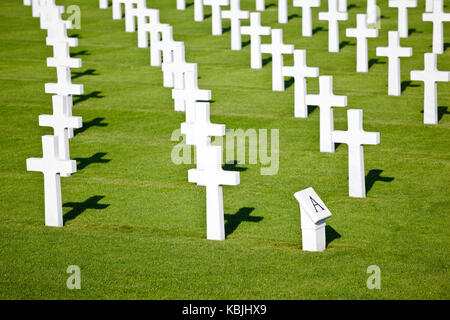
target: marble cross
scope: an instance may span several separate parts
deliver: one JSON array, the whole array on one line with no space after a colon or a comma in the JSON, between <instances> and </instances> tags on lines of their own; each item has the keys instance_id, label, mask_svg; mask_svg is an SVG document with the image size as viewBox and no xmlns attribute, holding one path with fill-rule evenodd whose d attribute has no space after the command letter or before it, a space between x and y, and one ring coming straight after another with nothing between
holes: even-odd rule
<instances>
[{"instance_id":1,"label":"marble cross","mask_svg":"<svg viewBox=\"0 0 450 320\"><path fill-rule=\"evenodd\" d=\"M265 11L265 0L256 0L256 2L255 7L257 11Z\"/></svg>"},{"instance_id":2,"label":"marble cross","mask_svg":"<svg viewBox=\"0 0 450 320\"><path fill-rule=\"evenodd\" d=\"M127 11L133 7L133 5L137 4L137 0L112 0L112 18L115 20L121 20L122 18L122 4L124 4L125 10L125 15Z\"/></svg>"},{"instance_id":3,"label":"marble cross","mask_svg":"<svg viewBox=\"0 0 450 320\"><path fill-rule=\"evenodd\" d=\"M363 130L363 111L359 109L351 109L347 111L348 131L333 131L332 135L334 143L344 143L348 145L348 158L349 180L349 196L351 197L366 198L364 156L363 145L367 144L372 145L376 145L380 143L380 132L367 132Z\"/></svg>"},{"instance_id":4,"label":"marble cross","mask_svg":"<svg viewBox=\"0 0 450 320\"><path fill-rule=\"evenodd\" d=\"M367 16L367 25L374 25L378 23L378 19L377 6L376 0L367 0L367 8L366 12Z\"/></svg>"},{"instance_id":5,"label":"marble cross","mask_svg":"<svg viewBox=\"0 0 450 320\"><path fill-rule=\"evenodd\" d=\"M285 91L284 78L282 74L283 60L283 54L292 54L294 50L294 45L287 45L283 43L283 29L272 29L271 32L272 44L265 44L261 45L261 53L268 53L272 55L272 91Z\"/></svg>"},{"instance_id":6,"label":"marble cross","mask_svg":"<svg viewBox=\"0 0 450 320\"><path fill-rule=\"evenodd\" d=\"M184 77L186 72L195 72L196 70L197 64L193 63L186 63L185 58L185 47L183 42L177 42L178 44L173 49L172 55L173 55L172 59L168 61L164 60L162 64L162 70L164 74L163 80L163 87L171 87L177 89L184 89ZM170 75L166 77L166 73ZM174 109L179 109L178 107Z\"/></svg>"},{"instance_id":7,"label":"marble cross","mask_svg":"<svg viewBox=\"0 0 450 320\"><path fill-rule=\"evenodd\" d=\"M241 26L241 33L245 35L249 35L251 43L250 45L251 57L251 69L261 69L262 67L261 39L262 35L271 35L271 28L267 26L261 26L261 12L251 12L250 15L250 26Z\"/></svg>"},{"instance_id":8,"label":"marble cross","mask_svg":"<svg viewBox=\"0 0 450 320\"><path fill-rule=\"evenodd\" d=\"M47 58L47 67L56 67L81 68L82 64L81 59L77 58L71 58L70 53L69 44L66 42L56 42L53 46L53 57Z\"/></svg>"},{"instance_id":9,"label":"marble cross","mask_svg":"<svg viewBox=\"0 0 450 320\"><path fill-rule=\"evenodd\" d=\"M240 9L240 0L230 0L230 10L222 11L222 18L226 19L230 19L231 27L231 50L242 50L241 27L241 19L249 19L249 11L244 11Z\"/></svg>"},{"instance_id":10,"label":"marble cross","mask_svg":"<svg viewBox=\"0 0 450 320\"><path fill-rule=\"evenodd\" d=\"M194 21L195 21L199 22L204 20L203 3L204 0L194 0Z\"/></svg>"},{"instance_id":11,"label":"marble cross","mask_svg":"<svg viewBox=\"0 0 450 320\"><path fill-rule=\"evenodd\" d=\"M294 78L294 117L299 118L308 118L308 113L306 101L307 89L307 84L306 77L319 77L319 68L313 67L308 67L306 64L306 50L294 50L294 66L287 66L283 67L283 76L290 76Z\"/></svg>"},{"instance_id":12,"label":"marble cross","mask_svg":"<svg viewBox=\"0 0 450 320\"><path fill-rule=\"evenodd\" d=\"M72 84L71 79L71 72L69 67L56 67L57 71L57 83L45 83L45 93L51 94L64 95L64 96L71 95L80 95L84 93L83 85L79 84Z\"/></svg>"},{"instance_id":13,"label":"marble cross","mask_svg":"<svg viewBox=\"0 0 450 320\"><path fill-rule=\"evenodd\" d=\"M28 158L26 162L27 166L27 171L36 171L44 173L45 223L46 226L63 227L60 174L69 175L76 172L76 161L72 160L63 160L59 158L58 143L58 138L55 136L47 135L42 137L43 157L41 158Z\"/></svg>"},{"instance_id":14,"label":"marble cross","mask_svg":"<svg viewBox=\"0 0 450 320\"><path fill-rule=\"evenodd\" d=\"M159 9L148 9L149 22L143 21L138 21L138 48L147 48L149 45L149 39L148 34L150 34L150 42L152 43L158 41L160 38L160 33L170 25L166 24L161 24L160 22Z\"/></svg>"},{"instance_id":15,"label":"marble cross","mask_svg":"<svg viewBox=\"0 0 450 320\"><path fill-rule=\"evenodd\" d=\"M438 124L438 110L437 101L438 97L437 92L437 86L436 82L440 81L443 82L450 82L450 72L442 71L437 70L437 55L433 53L424 53L424 70L420 71L415 70L411 71L411 80L424 82L424 124Z\"/></svg>"},{"instance_id":16,"label":"marble cross","mask_svg":"<svg viewBox=\"0 0 450 320\"><path fill-rule=\"evenodd\" d=\"M288 23L288 1L286 0L278 0L278 23L280 23L284 24Z\"/></svg>"},{"instance_id":17,"label":"marble cross","mask_svg":"<svg viewBox=\"0 0 450 320\"><path fill-rule=\"evenodd\" d=\"M347 0L338 0L338 11L343 12L347 12Z\"/></svg>"},{"instance_id":18,"label":"marble cross","mask_svg":"<svg viewBox=\"0 0 450 320\"><path fill-rule=\"evenodd\" d=\"M432 12L433 10L433 4L434 0L425 0L425 12Z\"/></svg>"},{"instance_id":19,"label":"marble cross","mask_svg":"<svg viewBox=\"0 0 450 320\"><path fill-rule=\"evenodd\" d=\"M357 24L356 28L350 28L346 29L346 37L355 37L357 40L356 72L368 72L368 53L367 38L374 38L378 37L378 29L368 28L365 14L357 14Z\"/></svg>"},{"instance_id":20,"label":"marble cross","mask_svg":"<svg viewBox=\"0 0 450 320\"><path fill-rule=\"evenodd\" d=\"M108 0L99 0L99 8L102 9L107 9L108 7Z\"/></svg>"},{"instance_id":21,"label":"marble cross","mask_svg":"<svg viewBox=\"0 0 450 320\"><path fill-rule=\"evenodd\" d=\"M320 0L293 0L293 6L296 7L302 7L302 36L307 37L311 37L312 35L312 12L311 8L314 7L320 7Z\"/></svg>"},{"instance_id":22,"label":"marble cross","mask_svg":"<svg viewBox=\"0 0 450 320\"><path fill-rule=\"evenodd\" d=\"M146 23L150 18L154 10L146 8L146 0L136 0L136 6L132 5L127 8L126 6L125 17L125 32L136 32L136 18L138 26Z\"/></svg>"},{"instance_id":23,"label":"marble cross","mask_svg":"<svg viewBox=\"0 0 450 320\"><path fill-rule=\"evenodd\" d=\"M320 94L316 95L310 94L306 95L306 105L318 106L320 110L320 152L335 152L335 146L332 138L332 134L334 127L333 107L343 107L347 106L347 96L334 95L333 90L333 80L332 76L319 76L319 84Z\"/></svg>"},{"instance_id":24,"label":"marble cross","mask_svg":"<svg viewBox=\"0 0 450 320\"><path fill-rule=\"evenodd\" d=\"M184 77L184 87L172 89L172 98L174 99L175 111L184 111L188 108L194 108L196 101L207 101L211 100L211 90L203 90L198 88L198 75L196 67L194 71L189 71L185 72ZM191 119L186 118L187 123L191 121Z\"/></svg>"},{"instance_id":25,"label":"marble cross","mask_svg":"<svg viewBox=\"0 0 450 320\"><path fill-rule=\"evenodd\" d=\"M444 22L450 22L450 13L445 13L443 10L443 0L435 0L434 4L433 2L432 12L428 13L423 13L423 21L433 22L433 53L440 54L444 53L444 30L443 26Z\"/></svg>"},{"instance_id":26,"label":"marble cross","mask_svg":"<svg viewBox=\"0 0 450 320\"><path fill-rule=\"evenodd\" d=\"M340 48L339 37L339 21L343 21L348 19L348 12L338 12L338 0L328 0L328 12L319 12L319 20L328 20L328 52L339 52Z\"/></svg>"},{"instance_id":27,"label":"marble cross","mask_svg":"<svg viewBox=\"0 0 450 320\"><path fill-rule=\"evenodd\" d=\"M177 0L176 2L176 6L177 10L184 10L186 9L186 5L185 0Z\"/></svg>"},{"instance_id":28,"label":"marble cross","mask_svg":"<svg viewBox=\"0 0 450 320\"><path fill-rule=\"evenodd\" d=\"M397 96L401 96L401 84L400 61L400 57L412 57L412 48L408 47L400 47L400 37L398 31L389 31L388 34L389 42L388 47L376 47L376 56L384 56L388 57L388 95Z\"/></svg>"},{"instance_id":29,"label":"marble cross","mask_svg":"<svg viewBox=\"0 0 450 320\"><path fill-rule=\"evenodd\" d=\"M31 6L32 5L32 1L30 0L23 0L23 5L26 6Z\"/></svg>"},{"instance_id":30,"label":"marble cross","mask_svg":"<svg viewBox=\"0 0 450 320\"><path fill-rule=\"evenodd\" d=\"M58 155L61 160L70 160L69 143L68 129L78 128L82 127L82 117L75 117L71 115L71 110L68 110L70 106L67 100L70 98L66 96L52 95L53 109L53 115L39 115L39 125L45 127L52 127L54 131L54 136L57 136L59 154Z\"/></svg>"},{"instance_id":31,"label":"marble cross","mask_svg":"<svg viewBox=\"0 0 450 320\"><path fill-rule=\"evenodd\" d=\"M211 6L212 13L211 17L212 23L212 35L222 35L222 16L221 7L224 6L228 6L229 4L229 0L203 0L203 4L206 5Z\"/></svg>"},{"instance_id":32,"label":"marble cross","mask_svg":"<svg viewBox=\"0 0 450 320\"><path fill-rule=\"evenodd\" d=\"M399 8L398 9L398 31L401 38L405 38L408 37L409 30L408 29L408 8L413 8L417 7L417 0L389 0L389 7Z\"/></svg>"},{"instance_id":33,"label":"marble cross","mask_svg":"<svg viewBox=\"0 0 450 320\"><path fill-rule=\"evenodd\" d=\"M161 39L157 38L151 40L150 54L151 58L151 66L161 66L162 63L161 60L170 62L172 59L172 53L175 47L181 45L183 42L178 42L173 40L173 26L168 25L161 31ZM166 76L170 76L167 73Z\"/></svg>"},{"instance_id":34,"label":"marble cross","mask_svg":"<svg viewBox=\"0 0 450 320\"><path fill-rule=\"evenodd\" d=\"M61 20L62 21L55 21L51 24L47 30L47 34L46 43L47 46L55 46L57 43L62 42L66 42L69 46L70 47L74 47L78 46L78 38L68 37L67 34L68 24L67 26L67 21L65 22Z\"/></svg>"}]
</instances>

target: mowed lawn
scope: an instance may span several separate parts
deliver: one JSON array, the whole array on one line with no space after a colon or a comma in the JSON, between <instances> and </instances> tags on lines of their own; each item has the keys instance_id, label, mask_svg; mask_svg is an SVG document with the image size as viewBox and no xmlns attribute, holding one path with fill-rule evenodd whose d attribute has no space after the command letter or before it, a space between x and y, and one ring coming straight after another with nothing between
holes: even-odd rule
<instances>
[{"instance_id":1,"label":"mowed lawn","mask_svg":"<svg viewBox=\"0 0 450 320\"><path fill-rule=\"evenodd\" d=\"M56 82L56 68L46 68L46 58L52 56L52 48L45 45L46 33L20 0L1 0L0 8L0 299L395 299L448 299L450 290L449 174L450 170L450 83L438 83L439 125L423 125L423 82L408 82L410 70L423 70L423 54L432 50L432 24L421 20L424 4L409 10L410 37L401 40L402 46L412 47L414 55L401 61L403 91L400 97L387 97L387 58L374 56L376 46L387 46L387 31L397 29L397 9L387 8L387 1L380 1L382 18L379 38L369 40L370 73L355 73L355 38L345 38L345 28L355 26L357 13L365 13L365 0L349 0L349 20L340 24L341 53L327 53L327 21L318 21L317 14L328 7L324 0L321 9L313 9L314 37L301 38L301 9L289 7L290 22L284 25L277 24L277 0L265 1L270 6L262 14L262 24L284 29L285 43L295 44L295 49L307 49L307 65L320 68L320 75L333 75L335 94L348 95L348 107L335 109L335 129L347 129L347 109L364 109L364 130L381 132L381 145L364 147L368 191L366 199L348 198L347 145L340 145L333 154L319 153L319 109L311 108L308 119L293 118L293 84L284 92L272 92L271 87L271 62L259 70L250 70L250 46L246 45L242 51L230 51L229 20L224 20L224 36L211 36L211 16L203 22L194 22L192 5L184 11L176 11L176 0L150 0L148 6L160 9L161 21L173 25L175 40L186 42L186 61L198 63L200 89L212 89L211 122L226 124L228 129L280 129L279 170L276 175L260 175L261 164L239 163L241 185L223 187L227 240L222 242L206 240L205 188L187 182L187 171L196 165L175 165L171 160L172 148L180 142L171 141L172 134L184 120L184 113L174 112L170 88L163 88L161 68L149 66L149 49L137 49L137 33L125 33L124 20L112 21L111 8L102 11L95 0L57 0L60 5L79 5L81 9L81 29L68 32L79 39L79 47L70 49L72 56L83 60L82 69L72 69L73 83L84 84L85 95L74 98L74 115L83 117L84 127L78 130L70 145L71 157L78 162L78 173L62 180L65 227L56 228L44 227L43 174L26 171L26 158L42 156L41 135L52 134L52 128L38 127L38 115L52 113L51 95L44 93L44 83ZM327 222L328 249L321 253L302 252L299 206L292 194L312 185L334 215ZM381 268L381 290L369 290L366 285L367 269L371 264ZM67 290L68 265L78 265L81 270L81 290ZM447 22L444 29L447 51L438 57L438 69L450 71L450 26ZM318 93L318 78L308 80L309 93ZM254 11L254 0L242 0L242 8ZM286 56L285 65L292 65L292 56Z\"/></svg>"}]
</instances>

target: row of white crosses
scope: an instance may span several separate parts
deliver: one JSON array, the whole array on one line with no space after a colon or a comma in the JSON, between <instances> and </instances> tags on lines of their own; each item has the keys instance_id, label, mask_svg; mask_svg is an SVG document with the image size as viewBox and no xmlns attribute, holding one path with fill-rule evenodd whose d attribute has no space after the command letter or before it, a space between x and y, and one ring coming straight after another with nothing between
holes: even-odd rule
<instances>
[{"instance_id":1,"label":"row of white crosses","mask_svg":"<svg viewBox=\"0 0 450 320\"><path fill-rule=\"evenodd\" d=\"M240 10L240 0L231 0L230 10L220 13L220 5L226 5L225 1L212 1L206 2L213 5L213 11L221 17L231 19L232 50L240 50L241 34L249 35L251 40L251 68L259 70L262 66L262 53L272 54L272 91L285 91L284 77L289 76L294 77L294 117L308 118L308 105L317 105L320 109L320 152L335 152L335 143L347 143L349 147L349 196L354 197L365 197L366 193L362 144L379 144L379 133L367 133L362 128L362 110L349 110L349 129L345 132L334 131L333 107L347 107L347 97L333 95L332 76L323 76L319 77L320 95L307 95L307 77L318 77L319 69L306 66L306 50L295 50L293 45L283 44L283 30L261 26L261 17L259 12L250 12ZM378 36L377 30L366 28L366 15L361 15L356 30L349 29L349 36L357 36L359 47L359 55L358 66L362 73L367 68L367 37ZM341 3L336 0L330 0L329 13L323 18L330 21L330 29L334 29L332 40L338 39L337 22L340 16L347 18L347 14L339 11ZM294 66L284 66L283 59L284 54L294 54ZM261 44L261 35L271 35L271 44ZM240 19L248 19L250 15L250 26L240 26ZM221 30L221 21L213 30L213 34ZM339 39L336 46L339 47ZM330 47L335 45L330 43Z\"/></svg>"},{"instance_id":2,"label":"row of white crosses","mask_svg":"<svg viewBox=\"0 0 450 320\"><path fill-rule=\"evenodd\" d=\"M33 16L40 18L41 29L47 29L46 45L53 46L53 57L47 59L47 66L57 68L57 83L45 83L45 93L52 94L53 115L39 115L39 125L53 128L54 134L42 136L43 158L27 158L27 171L38 171L44 174L45 226L63 227L61 191L60 177L67 177L76 172L76 161L70 160L69 139L73 137L73 129L82 127L82 118L72 116L72 108L73 104L72 95L78 95L83 94L83 86L71 83L71 68L81 68L81 59L70 58L70 47L78 46L78 39L67 37L67 29L72 27L71 22L62 20L61 15L64 11L64 7L55 5L54 0L40 0L28 1L24 0L24 5L32 5Z\"/></svg>"},{"instance_id":3,"label":"row of white crosses","mask_svg":"<svg viewBox=\"0 0 450 320\"><path fill-rule=\"evenodd\" d=\"M163 86L171 88L175 111L185 112L186 120L181 125L181 133L186 136L186 144L196 146L196 168L188 171L188 181L206 187L207 239L214 240L225 240L223 197L222 185L238 185L240 181L239 172L222 170L222 147L211 145L211 136L225 136L225 125L210 123L210 109L211 91L198 89L198 72L196 63L187 63L185 59L185 48L184 43L173 39L173 28L168 24L160 24L159 10L146 8L146 0L113 0L113 17L117 19L122 16L121 4L125 5L126 32L134 32L136 27L135 21L137 17L138 43L138 48L147 48L150 40L150 65L155 66L161 66L163 73ZM177 8L185 8L185 1L177 1Z\"/></svg>"}]
</instances>

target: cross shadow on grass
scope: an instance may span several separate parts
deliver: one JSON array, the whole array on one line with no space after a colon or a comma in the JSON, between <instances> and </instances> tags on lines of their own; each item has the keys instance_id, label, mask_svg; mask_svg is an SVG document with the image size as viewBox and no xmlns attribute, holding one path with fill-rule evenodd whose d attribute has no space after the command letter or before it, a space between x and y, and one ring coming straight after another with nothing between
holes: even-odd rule
<instances>
[{"instance_id":1,"label":"cross shadow on grass","mask_svg":"<svg viewBox=\"0 0 450 320\"><path fill-rule=\"evenodd\" d=\"M347 46L355 46L355 44L348 41L341 41L339 45L339 49L342 49Z\"/></svg>"},{"instance_id":2,"label":"cross shadow on grass","mask_svg":"<svg viewBox=\"0 0 450 320\"><path fill-rule=\"evenodd\" d=\"M354 8L360 8L360 7L354 4L351 4L347 6L347 10L350 10Z\"/></svg>"},{"instance_id":3,"label":"cross shadow on grass","mask_svg":"<svg viewBox=\"0 0 450 320\"><path fill-rule=\"evenodd\" d=\"M224 217L227 222L226 221L225 228L225 235L227 236L233 233L239 226L242 222L259 222L264 219L262 218L264 217L256 216L250 216L250 215L255 209L256 208L245 207L238 209L238 212L232 215L230 214L225 214Z\"/></svg>"},{"instance_id":4,"label":"cross shadow on grass","mask_svg":"<svg viewBox=\"0 0 450 320\"><path fill-rule=\"evenodd\" d=\"M289 89L287 88L291 87L295 80L294 81L294 77L290 77L290 78L284 81L285 87L285 89Z\"/></svg>"},{"instance_id":5,"label":"cross shadow on grass","mask_svg":"<svg viewBox=\"0 0 450 320\"><path fill-rule=\"evenodd\" d=\"M87 69L87 70L79 72L72 72L71 80L85 76L96 76L100 74L96 73L96 69Z\"/></svg>"},{"instance_id":6,"label":"cross shadow on grass","mask_svg":"<svg viewBox=\"0 0 450 320\"><path fill-rule=\"evenodd\" d=\"M308 116L315 111L318 107L319 106L315 106L309 105L307 106L308 110Z\"/></svg>"},{"instance_id":7,"label":"cross shadow on grass","mask_svg":"<svg viewBox=\"0 0 450 320\"><path fill-rule=\"evenodd\" d=\"M413 28L409 28L408 31L408 36L412 35L414 33L423 33L423 31L417 31L417 29Z\"/></svg>"},{"instance_id":8,"label":"cross shadow on grass","mask_svg":"<svg viewBox=\"0 0 450 320\"><path fill-rule=\"evenodd\" d=\"M341 238L341 236L335 229L328 225L325 226L326 240L326 247L333 241L337 239Z\"/></svg>"},{"instance_id":9,"label":"cross shadow on grass","mask_svg":"<svg viewBox=\"0 0 450 320\"><path fill-rule=\"evenodd\" d=\"M73 105L80 103L92 98L101 99L99 98L104 98L104 96L102 96L100 91L94 91L88 94L79 95L77 99L73 101Z\"/></svg>"},{"instance_id":10,"label":"cross shadow on grass","mask_svg":"<svg viewBox=\"0 0 450 320\"><path fill-rule=\"evenodd\" d=\"M271 56L267 58L264 58L262 61L262 65L263 67L268 64L272 61L272 56Z\"/></svg>"},{"instance_id":11,"label":"cross shadow on grass","mask_svg":"<svg viewBox=\"0 0 450 320\"><path fill-rule=\"evenodd\" d=\"M90 52L87 50L82 50L75 52L71 53L71 57L82 56L86 56L90 55Z\"/></svg>"},{"instance_id":12,"label":"cross shadow on grass","mask_svg":"<svg viewBox=\"0 0 450 320\"><path fill-rule=\"evenodd\" d=\"M265 7L265 9L272 8L270 7L274 7L277 6L273 3L269 3L271 4L267 4Z\"/></svg>"},{"instance_id":13,"label":"cross shadow on grass","mask_svg":"<svg viewBox=\"0 0 450 320\"><path fill-rule=\"evenodd\" d=\"M322 27L315 27L312 31L312 33L313 35L317 33L317 32L324 31L328 31L326 30Z\"/></svg>"},{"instance_id":14,"label":"cross shadow on grass","mask_svg":"<svg viewBox=\"0 0 450 320\"><path fill-rule=\"evenodd\" d=\"M89 209L101 210L106 208L109 207L109 204L99 204L98 202L104 198L106 196L102 196L96 195L98 196L93 196L83 202L68 202L64 204L63 203L63 207L69 207L73 209L69 211L63 216L63 218L64 224L69 221L74 219L84 212Z\"/></svg>"},{"instance_id":15,"label":"cross shadow on grass","mask_svg":"<svg viewBox=\"0 0 450 320\"><path fill-rule=\"evenodd\" d=\"M87 122L83 122L83 126L74 130L74 136L76 136L76 135L84 132L90 128L95 126L98 127L104 127L108 126L108 124L102 122L106 119L104 118L97 117Z\"/></svg>"},{"instance_id":16,"label":"cross shadow on grass","mask_svg":"<svg viewBox=\"0 0 450 320\"><path fill-rule=\"evenodd\" d=\"M100 153L97 153L88 158L75 158L73 159L77 161L77 171L79 171L83 169L89 165L95 163L107 163L111 161L111 159L106 159L102 158L108 153L98 152Z\"/></svg>"},{"instance_id":17,"label":"cross shadow on grass","mask_svg":"<svg viewBox=\"0 0 450 320\"><path fill-rule=\"evenodd\" d=\"M394 179L394 177L382 177L381 174L383 170L378 169L374 169L369 171L365 178L366 188L366 193L368 193L371 189L372 188L376 181L387 182L392 182Z\"/></svg>"},{"instance_id":18,"label":"cross shadow on grass","mask_svg":"<svg viewBox=\"0 0 450 320\"><path fill-rule=\"evenodd\" d=\"M233 160L233 161L225 163L222 167L223 170L230 171L236 171L240 172L245 171L248 169L245 167L239 167L237 166L239 162L237 160Z\"/></svg>"},{"instance_id":19,"label":"cross shadow on grass","mask_svg":"<svg viewBox=\"0 0 450 320\"><path fill-rule=\"evenodd\" d=\"M299 15L297 14L293 14L288 16L288 21L289 21L295 18L299 18Z\"/></svg>"},{"instance_id":20,"label":"cross shadow on grass","mask_svg":"<svg viewBox=\"0 0 450 320\"><path fill-rule=\"evenodd\" d=\"M420 87L420 85L416 84L412 84L412 81L406 80L401 82L401 92L403 92L409 87Z\"/></svg>"},{"instance_id":21,"label":"cross shadow on grass","mask_svg":"<svg viewBox=\"0 0 450 320\"><path fill-rule=\"evenodd\" d=\"M386 62L384 61L379 61L381 60L377 58L373 58L369 60L368 65L369 70L373 65L378 64L386 64Z\"/></svg>"},{"instance_id":22,"label":"cross shadow on grass","mask_svg":"<svg viewBox=\"0 0 450 320\"><path fill-rule=\"evenodd\" d=\"M247 41L242 41L241 45L242 47L243 48L244 48L250 44L252 42L249 40Z\"/></svg>"}]
</instances>

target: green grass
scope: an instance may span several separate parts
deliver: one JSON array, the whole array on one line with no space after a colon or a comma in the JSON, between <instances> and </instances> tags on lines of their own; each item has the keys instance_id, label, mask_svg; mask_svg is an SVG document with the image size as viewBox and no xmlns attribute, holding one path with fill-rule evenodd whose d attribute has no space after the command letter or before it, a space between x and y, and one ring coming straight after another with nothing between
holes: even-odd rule
<instances>
[{"instance_id":1,"label":"green grass","mask_svg":"<svg viewBox=\"0 0 450 320\"><path fill-rule=\"evenodd\" d=\"M84 84L87 97L74 106L74 115L82 116L85 123L100 117L104 126L93 126L75 136L71 143L71 158L89 158L99 153L105 161L89 163L70 178L62 179L63 203L76 206L95 196L100 201L92 208L78 210L65 206L66 223L63 228L44 227L43 175L26 171L26 157L41 157L41 135L52 134L51 128L38 127L38 115L51 113L51 96L44 93L44 83L56 81L55 69L46 67L46 59L53 50L45 45L45 32L39 29L39 20L31 17L31 9L18 0L3 0L0 4L0 261L0 299L105 299L426 299L449 299L450 242L449 223L450 116L445 111L438 125L423 125L423 82L414 82L398 97L387 97L387 65L384 57L365 74L355 73L355 38L344 38L345 28L355 26L356 14L365 12L364 0L350 0L349 21L340 24L341 41L350 41L339 54L327 53L327 31L319 31L311 38L300 37L301 19L295 16L286 26L276 24L277 9L274 5L262 13L262 24L284 28L285 42L307 50L308 65L320 67L320 75L334 75L335 94L348 95L348 108L335 108L335 128L346 130L346 110L351 107L364 109L364 129L381 132L381 145L365 147L365 174L372 170L382 170L382 177L392 177L392 181L375 181L365 200L348 198L347 145L338 146L335 154L319 153L319 121L317 108L307 119L294 119L293 114L293 86L282 92L271 92L271 64L260 70L250 70L250 46L234 53L230 49L229 31L219 38L211 36L211 18L199 23L193 21L193 6L184 11L175 11L175 0L151 0L151 6L161 10L161 21L173 24L175 40L185 41L187 61L199 63L199 88L212 90L211 120L231 128L280 129L280 169L276 176L260 176L260 165L244 164L240 186L224 187L225 214L233 215L243 208L254 208L250 216L263 218L258 222L241 222L224 242L206 241L205 212L205 188L187 182L187 170L194 165L173 165L171 133L184 121L184 114L174 112L170 89L163 88L161 68L149 67L149 49L137 49L137 34L124 32L124 21L112 21L111 10L98 10L98 0L58 0L59 5L79 4L82 12L81 29L69 32L79 35L79 47L70 50L83 60L83 68L72 73L89 71L72 81ZM341 236L331 241L324 253L308 253L301 250L299 206L292 194L309 186L313 186L334 215L327 223ZM414 57L402 59L402 81L409 80L409 71L423 68L423 52L431 52L432 24L421 22L422 0L420 7L409 10L410 28L417 29L401 45L413 47ZM383 1L380 8L383 16L379 39L369 39L369 59L375 59L375 46L387 46L387 32L396 28L397 12ZM81 267L82 290L66 289L68 265L77 265ZM381 269L381 290L367 290L368 265L378 265ZM439 107L450 108L449 83L438 83ZM448 50L437 58L439 70L450 70L450 55ZM318 93L318 79L309 79L309 92ZM313 13L315 27L327 28L326 21L318 21L316 8ZM244 0L241 7L253 10L254 1ZM450 24L445 24L445 37L450 38ZM300 8L290 9L289 14L301 15ZM286 64L292 63L292 57L286 57Z\"/></svg>"}]
</instances>

